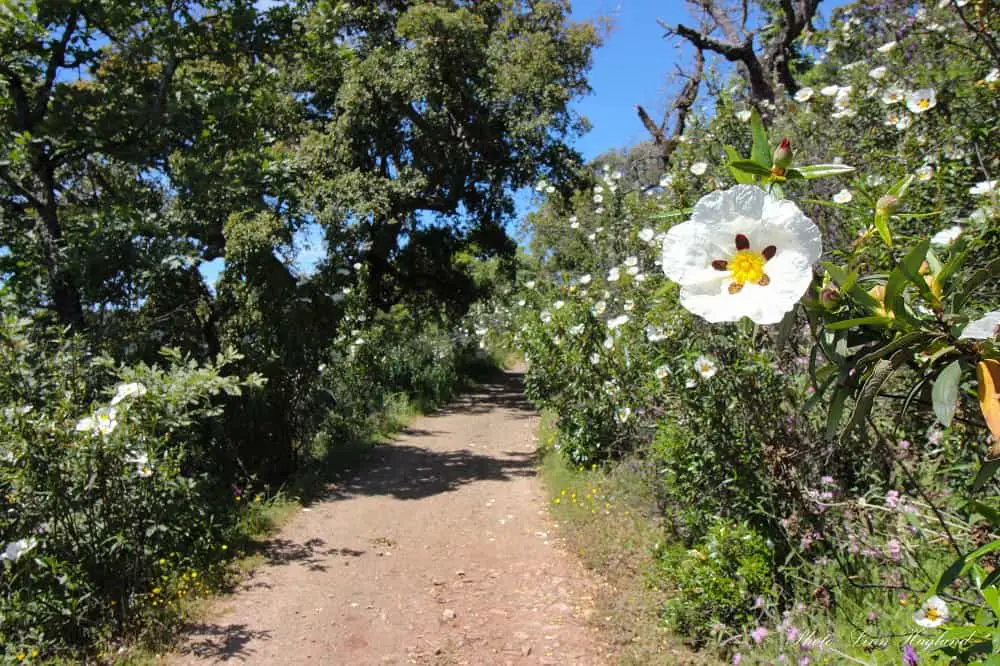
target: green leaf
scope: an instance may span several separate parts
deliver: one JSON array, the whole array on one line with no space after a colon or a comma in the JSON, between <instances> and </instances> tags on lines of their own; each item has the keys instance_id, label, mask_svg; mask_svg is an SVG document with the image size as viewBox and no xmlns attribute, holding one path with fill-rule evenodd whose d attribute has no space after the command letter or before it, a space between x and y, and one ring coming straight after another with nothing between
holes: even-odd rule
<instances>
[{"instance_id":1,"label":"green leaf","mask_svg":"<svg viewBox=\"0 0 1000 666\"><path fill-rule=\"evenodd\" d=\"M953 254L945 264L935 271L932 263L931 266L936 278L943 289L948 281L961 267L968 255L968 250L962 250Z\"/></svg>"},{"instance_id":2,"label":"green leaf","mask_svg":"<svg viewBox=\"0 0 1000 666\"><path fill-rule=\"evenodd\" d=\"M794 170L802 177L809 180L832 176L848 174L854 172L855 168L847 165L837 164L818 164L807 166L798 167Z\"/></svg>"},{"instance_id":3,"label":"green leaf","mask_svg":"<svg viewBox=\"0 0 1000 666\"><path fill-rule=\"evenodd\" d=\"M960 361L954 361L945 368L937 377L933 384L932 392L933 410L938 420L946 427L950 427L957 406L959 385L961 378L962 370Z\"/></svg>"},{"instance_id":4,"label":"green leaf","mask_svg":"<svg viewBox=\"0 0 1000 666\"><path fill-rule=\"evenodd\" d=\"M730 167L752 175L769 177L771 175L771 171L769 167L766 167L753 160L737 159L739 160L730 161L729 165Z\"/></svg>"},{"instance_id":5,"label":"green leaf","mask_svg":"<svg viewBox=\"0 0 1000 666\"><path fill-rule=\"evenodd\" d=\"M825 325L826 330L834 331L847 329L862 326L890 327L895 322L892 318L884 316L870 316L866 317L858 318L840 321Z\"/></svg>"},{"instance_id":6,"label":"green leaf","mask_svg":"<svg viewBox=\"0 0 1000 666\"><path fill-rule=\"evenodd\" d=\"M952 563L941 575L935 586L935 592L939 594L947 589L963 572L967 562L967 558L963 556Z\"/></svg>"},{"instance_id":7,"label":"green leaf","mask_svg":"<svg viewBox=\"0 0 1000 666\"><path fill-rule=\"evenodd\" d=\"M764 166L770 174L770 169L772 165L772 152L769 140L761 118L757 110L755 108L751 110L751 119L750 123L753 137L753 144L751 154L752 161Z\"/></svg>"},{"instance_id":8,"label":"green leaf","mask_svg":"<svg viewBox=\"0 0 1000 666\"><path fill-rule=\"evenodd\" d=\"M841 290L846 292L860 305L872 312L876 312L882 308L877 300L857 284L857 274L853 272L849 273L843 269L829 262L824 262L823 266L837 284L840 286Z\"/></svg>"},{"instance_id":9,"label":"green leaf","mask_svg":"<svg viewBox=\"0 0 1000 666\"><path fill-rule=\"evenodd\" d=\"M986 483L990 481L1000 467L1000 459L984 462L973 482L971 489L972 492L977 492L983 488Z\"/></svg>"},{"instance_id":10,"label":"green leaf","mask_svg":"<svg viewBox=\"0 0 1000 666\"><path fill-rule=\"evenodd\" d=\"M848 391L842 387L835 388L830 404L825 433L825 438L829 440L833 439L836 435L842 418L846 400L848 396Z\"/></svg>"},{"instance_id":11,"label":"green leaf","mask_svg":"<svg viewBox=\"0 0 1000 666\"><path fill-rule=\"evenodd\" d=\"M1000 258L996 258L985 267L977 271L968 279L963 283L955 297L955 303L954 310L959 311L971 297L975 290L993 278L1000 274Z\"/></svg>"},{"instance_id":12,"label":"green leaf","mask_svg":"<svg viewBox=\"0 0 1000 666\"><path fill-rule=\"evenodd\" d=\"M925 239L909 252L895 269L891 273L886 285L885 296L885 306L899 318L913 319L906 310L902 296L907 282L914 284L925 298L933 303L937 300L930 291L919 271L929 248L929 242Z\"/></svg>"},{"instance_id":13,"label":"green leaf","mask_svg":"<svg viewBox=\"0 0 1000 666\"><path fill-rule=\"evenodd\" d=\"M727 155L729 168L734 178L738 184L752 184L754 181L754 177L746 172L733 167L733 162L743 159L733 146L726 145L725 150Z\"/></svg>"},{"instance_id":14,"label":"green leaf","mask_svg":"<svg viewBox=\"0 0 1000 666\"><path fill-rule=\"evenodd\" d=\"M904 196L910 185L913 181L915 177L912 173L896 182L889 190L887 194L901 198Z\"/></svg>"},{"instance_id":15,"label":"green leaf","mask_svg":"<svg viewBox=\"0 0 1000 666\"><path fill-rule=\"evenodd\" d=\"M1000 538L985 545L969 554L965 557L966 563L963 568L963 572L967 570L975 562L984 556L996 550L1000 549Z\"/></svg>"},{"instance_id":16,"label":"green leaf","mask_svg":"<svg viewBox=\"0 0 1000 666\"><path fill-rule=\"evenodd\" d=\"M890 342L863 356L857 361L855 366L860 371L866 366L879 359L889 355L900 349L911 349L926 346L924 343L926 338L928 338L928 333L921 331L912 331L898 337Z\"/></svg>"},{"instance_id":17,"label":"green leaf","mask_svg":"<svg viewBox=\"0 0 1000 666\"><path fill-rule=\"evenodd\" d=\"M876 210L874 218L874 225L880 236L887 247L892 247L892 242L891 233L888 225L889 217L889 213L881 210Z\"/></svg>"},{"instance_id":18,"label":"green leaf","mask_svg":"<svg viewBox=\"0 0 1000 666\"><path fill-rule=\"evenodd\" d=\"M994 526L1000 526L1000 513L997 509L978 500L972 500L965 505L965 509L970 512L970 515L981 515Z\"/></svg>"},{"instance_id":19,"label":"green leaf","mask_svg":"<svg viewBox=\"0 0 1000 666\"><path fill-rule=\"evenodd\" d=\"M877 361L857 398L851 417L841 436L843 437L854 429L861 426L871 413L874 401L882 387L895 371L913 356L908 350L899 350L889 359L881 359Z\"/></svg>"}]
</instances>

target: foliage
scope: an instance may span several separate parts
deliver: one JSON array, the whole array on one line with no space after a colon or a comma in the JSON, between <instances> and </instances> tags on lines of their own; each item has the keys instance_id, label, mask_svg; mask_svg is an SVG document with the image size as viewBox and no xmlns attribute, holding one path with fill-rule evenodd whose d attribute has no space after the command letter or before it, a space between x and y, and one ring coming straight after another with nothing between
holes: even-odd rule
<instances>
[{"instance_id":1,"label":"foliage","mask_svg":"<svg viewBox=\"0 0 1000 666\"><path fill-rule=\"evenodd\" d=\"M692 639L713 644L735 663L900 663L904 649L915 650L920 663L976 663L993 637L992 587L995 583L997 409L996 286L997 154L998 64L993 43L994 18L977 3L859 2L835 11L829 27L805 35L797 50L796 88L763 105L737 76L708 80L715 108L710 115L688 115L666 173L654 175L627 156L645 154L641 146L605 156L585 169L582 188L569 193L538 184L540 210L532 215L534 266L523 273L510 328L529 361L530 399L556 412L560 431L557 444L574 463L608 462L639 454L659 470L651 484L665 524L662 577L673 583L664 618ZM734 184L760 187L810 216L822 232L824 253L800 302L779 324L759 328L702 304L711 325L681 308L690 285L662 279L664 242L687 242L675 230L710 197ZM723 591L718 573L683 564L687 551L703 546L718 520L730 527L742 525L769 543L764 600L751 608L740 591ZM697 292L698 297L768 298L767 264L781 249L741 231L743 217L729 218L752 280L729 278L732 248L722 248L704 267L720 292ZM672 247L669 256L697 263L704 252L692 243L688 252ZM754 108L767 106L764 122Z\"/></svg>"},{"instance_id":2,"label":"foliage","mask_svg":"<svg viewBox=\"0 0 1000 666\"><path fill-rule=\"evenodd\" d=\"M709 528L705 537L691 548L675 545L662 548L656 555L660 575L670 581L677 591L667 598L664 609L664 618L672 628L698 641L705 638L704 632L718 622L730 626L747 624L754 614L753 608L764 605L764 598L772 593L773 554L763 538L746 525L729 525L720 520Z\"/></svg>"},{"instance_id":3,"label":"foliage","mask_svg":"<svg viewBox=\"0 0 1000 666\"><path fill-rule=\"evenodd\" d=\"M591 25L570 21L565 1L348 3L313 0L264 7L250 0L122 4L109 0L33 0L0 3L0 289L4 319L0 395L8 415L2 425L4 504L0 609L4 655L85 660L105 642L170 632L182 598L213 572L225 545L238 542L258 522L248 497L265 504L287 482L345 457L387 430L401 406L433 407L445 400L477 368L489 363L469 311L505 288L515 266L515 246L507 234L515 189L542 177L567 181L580 159L567 143L587 126L570 103L587 90L586 73L598 36ZM141 394L110 406L116 386L142 386Z\"/></svg>"}]
</instances>

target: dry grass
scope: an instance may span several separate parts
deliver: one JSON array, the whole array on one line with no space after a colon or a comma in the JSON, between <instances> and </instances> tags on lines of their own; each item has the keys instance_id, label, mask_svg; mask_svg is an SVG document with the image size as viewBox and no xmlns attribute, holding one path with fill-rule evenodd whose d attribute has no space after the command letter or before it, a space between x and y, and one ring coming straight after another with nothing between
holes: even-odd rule
<instances>
[{"instance_id":1,"label":"dry grass","mask_svg":"<svg viewBox=\"0 0 1000 666\"><path fill-rule=\"evenodd\" d=\"M716 666L722 663L710 655L692 651L662 626L659 615L664 593L656 588L650 576L653 546L664 535L657 521L655 505L636 465L624 464L609 472L596 469L573 469L552 450L556 435L550 414L543 417L539 435L542 457L542 475L551 496L550 509L570 548L579 555L586 566L596 572L605 584L592 620L615 647L622 666Z\"/></svg>"}]
</instances>

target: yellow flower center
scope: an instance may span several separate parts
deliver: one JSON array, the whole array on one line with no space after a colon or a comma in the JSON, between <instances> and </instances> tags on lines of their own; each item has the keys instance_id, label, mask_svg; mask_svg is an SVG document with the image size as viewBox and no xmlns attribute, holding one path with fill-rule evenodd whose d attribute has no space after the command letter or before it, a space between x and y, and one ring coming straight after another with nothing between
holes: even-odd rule
<instances>
[{"instance_id":1,"label":"yellow flower center","mask_svg":"<svg viewBox=\"0 0 1000 666\"><path fill-rule=\"evenodd\" d=\"M922 109L927 109L929 106L929 100L925 98L918 100L917 105Z\"/></svg>"},{"instance_id":2,"label":"yellow flower center","mask_svg":"<svg viewBox=\"0 0 1000 666\"><path fill-rule=\"evenodd\" d=\"M941 618L941 614L937 609L933 607L926 608L925 616L931 621L935 621Z\"/></svg>"},{"instance_id":3,"label":"yellow flower center","mask_svg":"<svg viewBox=\"0 0 1000 666\"><path fill-rule=\"evenodd\" d=\"M749 282L754 283L760 282L764 276L764 266L767 260L760 252L748 249L738 251L728 262L728 269L730 270L733 281L741 286Z\"/></svg>"}]
</instances>

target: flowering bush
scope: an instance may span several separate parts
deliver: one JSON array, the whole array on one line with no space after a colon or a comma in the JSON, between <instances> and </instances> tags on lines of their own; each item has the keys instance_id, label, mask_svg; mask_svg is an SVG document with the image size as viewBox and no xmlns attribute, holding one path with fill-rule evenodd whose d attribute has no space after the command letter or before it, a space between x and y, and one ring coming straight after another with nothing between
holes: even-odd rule
<instances>
[{"instance_id":1,"label":"flowering bush","mask_svg":"<svg viewBox=\"0 0 1000 666\"><path fill-rule=\"evenodd\" d=\"M860 3L838 12L798 90L771 105L771 129L741 100L741 86L718 86L714 116L690 120L665 174L649 174L641 149L609 156L583 176L590 188L570 195L549 192L532 220L538 266L523 283L513 337L529 359L529 396L558 414L562 448L574 462L612 461L625 451L639 451L659 470L655 490L674 546L657 576L680 594L667 604L670 623L699 642L710 638L737 663L934 663L974 663L996 636L995 555L1000 517L995 499L1000 433L996 237L999 134L992 119L1000 108L997 71L979 27L956 2L921 8L910 2ZM685 554L704 545L717 515L764 538L774 556L766 559L774 594L752 608L743 594L695 594L720 574L681 564Z\"/></svg>"},{"instance_id":2,"label":"flowering bush","mask_svg":"<svg viewBox=\"0 0 1000 666\"><path fill-rule=\"evenodd\" d=\"M220 370L237 359L228 353L211 364L199 365L172 350L164 350L165 366L114 366L107 358L86 356L70 341L36 339L28 335L28 323L8 314L0 324L0 401L2 405L0 475L4 510L0 519L0 542L6 543L0 576L0 616L4 617L0 638L10 654L50 653L81 643L97 644L109 628L126 626L139 630L171 613L179 595L165 596L162 591L175 572L205 573L225 555L222 545L233 536L225 505L216 500L221 490L210 473L211 432L223 410L218 396L260 387L259 377L221 376ZM115 388L107 393L101 388L109 383Z\"/></svg>"}]
</instances>

